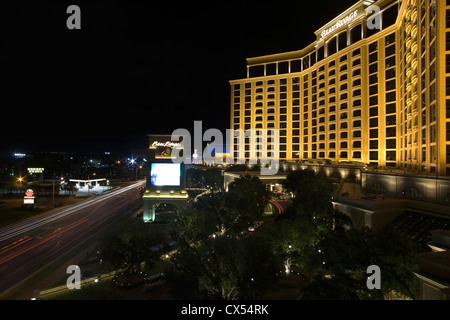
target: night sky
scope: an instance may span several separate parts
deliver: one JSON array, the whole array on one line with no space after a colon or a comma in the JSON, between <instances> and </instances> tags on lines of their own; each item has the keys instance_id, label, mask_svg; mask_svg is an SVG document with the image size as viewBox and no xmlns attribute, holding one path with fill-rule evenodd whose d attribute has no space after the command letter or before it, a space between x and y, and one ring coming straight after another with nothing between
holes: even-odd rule
<instances>
[{"instance_id":1,"label":"night sky","mask_svg":"<svg viewBox=\"0 0 450 320\"><path fill-rule=\"evenodd\" d=\"M38 151L81 152L126 152L147 147L147 133L170 133L177 128L192 129L194 120L203 120L203 129L216 128L224 131L229 125L230 89L228 80L246 77L246 58L301 49L315 40L314 32L357 1L342 0L298 1L162 1L158 3L154 1L89 1L84 2L46 1L23 2L17 1L3 1L0 5L0 103L1 107L0 130L0 152L31 152ZM70 30L66 27L67 7L76 3L81 9L81 30Z\"/></svg>"}]
</instances>

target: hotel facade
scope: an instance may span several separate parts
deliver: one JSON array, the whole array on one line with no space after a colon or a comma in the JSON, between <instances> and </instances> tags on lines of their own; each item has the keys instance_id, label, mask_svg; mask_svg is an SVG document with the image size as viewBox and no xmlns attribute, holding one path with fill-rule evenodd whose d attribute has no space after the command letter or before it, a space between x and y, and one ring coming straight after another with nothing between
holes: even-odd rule
<instances>
[{"instance_id":1,"label":"hotel facade","mask_svg":"<svg viewBox=\"0 0 450 320\"><path fill-rule=\"evenodd\" d=\"M288 162L329 160L333 163L352 162L390 168L397 168L410 172L443 176L450 176L450 0L381 0L377 1L360 1L315 32L316 41L301 50L257 57L247 58L247 78L231 80L231 129L279 129L279 160ZM250 160L250 145L246 140L245 157ZM238 150L236 139L234 150Z\"/></svg>"}]
</instances>

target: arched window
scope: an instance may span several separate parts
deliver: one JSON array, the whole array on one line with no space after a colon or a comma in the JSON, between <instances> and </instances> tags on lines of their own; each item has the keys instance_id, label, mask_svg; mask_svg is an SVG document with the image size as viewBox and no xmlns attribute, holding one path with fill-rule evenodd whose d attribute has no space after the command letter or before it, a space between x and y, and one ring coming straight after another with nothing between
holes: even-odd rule
<instances>
[{"instance_id":1,"label":"arched window","mask_svg":"<svg viewBox=\"0 0 450 320\"><path fill-rule=\"evenodd\" d=\"M328 54L327 56L331 56L333 54L337 52L337 42L336 37L334 37L328 42L327 46Z\"/></svg>"},{"instance_id":2,"label":"arched window","mask_svg":"<svg viewBox=\"0 0 450 320\"><path fill-rule=\"evenodd\" d=\"M351 44L353 44L362 39L362 28L360 24L358 25L356 25L351 31Z\"/></svg>"},{"instance_id":3,"label":"arched window","mask_svg":"<svg viewBox=\"0 0 450 320\"><path fill-rule=\"evenodd\" d=\"M382 183L378 182L374 182L376 183L373 183L370 189L370 192L376 194L384 194L386 192L386 188L385 187Z\"/></svg>"},{"instance_id":4,"label":"arched window","mask_svg":"<svg viewBox=\"0 0 450 320\"><path fill-rule=\"evenodd\" d=\"M324 46L320 46L322 47L318 48L317 53L317 62L323 60L324 58Z\"/></svg>"},{"instance_id":5,"label":"arched window","mask_svg":"<svg viewBox=\"0 0 450 320\"><path fill-rule=\"evenodd\" d=\"M405 189L402 193L402 195L406 196L406 197L415 199L422 200L423 196L419 189L413 186L409 186L405 188Z\"/></svg>"},{"instance_id":6,"label":"arched window","mask_svg":"<svg viewBox=\"0 0 450 320\"><path fill-rule=\"evenodd\" d=\"M447 193L443 198L443 202L446 203L450 204L450 193Z\"/></svg>"},{"instance_id":7,"label":"arched window","mask_svg":"<svg viewBox=\"0 0 450 320\"><path fill-rule=\"evenodd\" d=\"M347 31L344 31L338 35L338 49L341 50L347 47Z\"/></svg>"}]
</instances>

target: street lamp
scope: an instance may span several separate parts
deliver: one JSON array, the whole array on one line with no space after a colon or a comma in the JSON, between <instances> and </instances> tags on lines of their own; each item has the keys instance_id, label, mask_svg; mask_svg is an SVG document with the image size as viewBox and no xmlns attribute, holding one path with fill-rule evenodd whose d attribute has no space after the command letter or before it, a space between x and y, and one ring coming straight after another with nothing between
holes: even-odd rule
<instances>
[{"instance_id":1,"label":"street lamp","mask_svg":"<svg viewBox=\"0 0 450 320\"><path fill-rule=\"evenodd\" d=\"M19 188L20 188L23 186L21 185L23 178L21 177L18 178L19 184Z\"/></svg>"}]
</instances>

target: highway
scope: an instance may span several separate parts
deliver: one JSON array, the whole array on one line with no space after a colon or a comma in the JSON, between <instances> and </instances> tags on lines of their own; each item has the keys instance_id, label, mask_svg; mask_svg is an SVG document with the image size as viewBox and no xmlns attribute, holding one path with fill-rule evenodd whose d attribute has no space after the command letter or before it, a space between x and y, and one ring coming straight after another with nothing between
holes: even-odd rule
<instances>
[{"instance_id":1,"label":"highway","mask_svg":"<svg viewBox=\"0 0 450 320\"><path fill-rule=\"evenodd\" d=\"M25 284L26 280L68 252L74 249L85 240L108 227L109 223L122 216L132 204L140 199L138 188L145 185L145 181L140 181L127 186L119 188L108 193L103 194L69 207L53 210L0 229L0 298L6 299Z\"/></svg>"}]
</instances>

